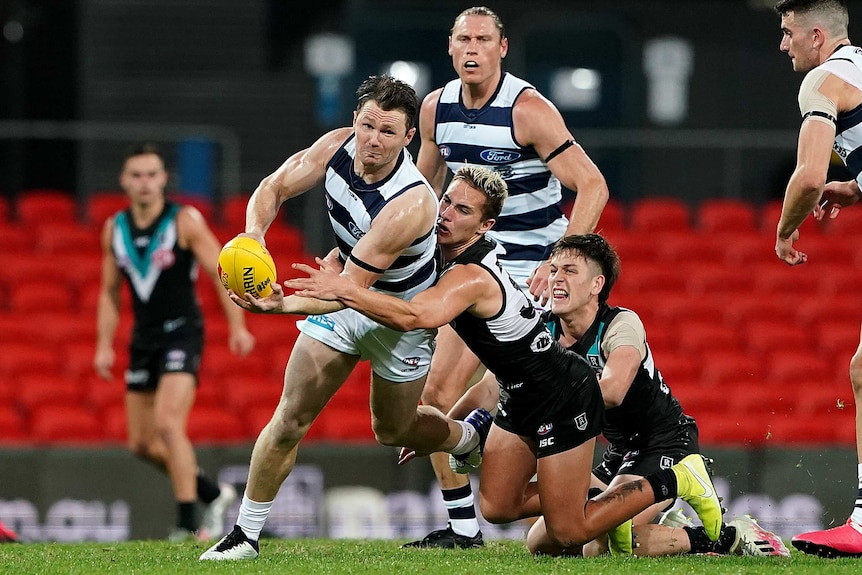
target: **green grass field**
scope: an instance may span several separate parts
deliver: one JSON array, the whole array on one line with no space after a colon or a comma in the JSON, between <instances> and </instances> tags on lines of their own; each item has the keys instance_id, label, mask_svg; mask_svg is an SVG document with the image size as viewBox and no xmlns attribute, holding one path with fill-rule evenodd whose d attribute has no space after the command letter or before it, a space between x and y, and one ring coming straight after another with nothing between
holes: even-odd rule
<instances>
[{"instance_id":1,"label":"green grass field","mask_svg":"<svg viewBox=\"0 0 862 575\"><path fill-rule=\"evenodd\" d=\"M0 574L80 575L110 573L136 575L179 575L209 573L300 575L380 574L395 575L414 573L425 575L544 574L625 575L737 574L768 575L776 574L811 575L856 574L862 566L859 559L826 560L794 552L791 558L688 556L653 558L532 558L521 542L495 541L478 550L404 550L391 541L281 540L263 540L262 556L255 561L223 563L200 562L196 559L207 546L202 543L171 543L160 541L140 541L111 544L12 544L0 546Z\"/></svg>"}]
</instances>

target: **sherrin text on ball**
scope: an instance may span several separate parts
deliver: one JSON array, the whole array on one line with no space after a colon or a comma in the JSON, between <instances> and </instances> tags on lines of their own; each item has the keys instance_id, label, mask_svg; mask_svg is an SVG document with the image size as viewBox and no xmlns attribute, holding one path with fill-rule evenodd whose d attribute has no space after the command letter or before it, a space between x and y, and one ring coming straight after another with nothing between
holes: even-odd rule
<instances>
[{"instance_id":1,"label":"sherrin text on ball","mask_svg":"<svg viewBox=\"0 0 862 575\"><path fill-rule=\"evenodd\" d=\"M218 260L218 272L221 282L225 289L232 290L241 297L245 298L245 294L249 293L257 297L265 297L272 293L272 283L276 281L277 276L275 263L268 250L260 243L250 237L236 237L231 240L222 248Z\"/></svg>"}]
</instances>

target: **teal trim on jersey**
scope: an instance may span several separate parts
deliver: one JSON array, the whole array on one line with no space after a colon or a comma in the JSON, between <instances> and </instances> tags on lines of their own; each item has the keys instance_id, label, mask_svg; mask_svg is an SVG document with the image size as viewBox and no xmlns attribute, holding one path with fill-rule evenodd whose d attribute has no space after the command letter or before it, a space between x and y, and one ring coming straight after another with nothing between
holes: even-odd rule
<instances>
[{"instance_id":1,"label":"teal trim on jersey","mask_svg":"<svg viewBox=\"0 0 862 575\"><path fill-rule=\"evenodd\" d=\"M601 358L601 344L603 337L603 335L606 325L603 320L599 325L596 338L592 344L588 353L588 354L592 355L596 355Z\"/></svg>"},{"instance_id":2,"label":"teal trim on jersey","mask_svg":"<svg viewBox=\"0 0 862 575\"><path fill-rule=\"evenodd\" d=\"M128 221L127 212L120 212L117 216L115 224L119 226L124 246L125 244L127 255L131 263L141 276L144 277L148 274L154 251L160 246L160 238L163 234L165 229L172 223L179 208L177 205L171 205L158 224L152 235L152 238L144 254L140 255L132 240L130 225Z\"/></svg>"}]
</instances>

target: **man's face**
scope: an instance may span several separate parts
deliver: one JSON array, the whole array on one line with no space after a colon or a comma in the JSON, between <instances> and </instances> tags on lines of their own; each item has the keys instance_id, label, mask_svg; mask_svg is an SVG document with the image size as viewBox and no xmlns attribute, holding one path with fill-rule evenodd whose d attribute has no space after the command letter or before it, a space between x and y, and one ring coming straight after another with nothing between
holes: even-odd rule
<instances>
[{"instance_id":1,"label":"man's face","mask_svg":"<svg viewBox=\"0 0 862 575\"><path fill-rule=\"evenodd\" d=\"M485 204L486 198L484 193L470 186L462 180L454 180L442 195L437 225L438 243L442 246L455 246L465 243L478 234L485 233L493 224L495 220L484 220L482 214Z\"/></svg>"},{"instance_id":2,"label":"man's face","mask_svg":"<svg viewBox=\"0 0 862 575\"><path fill-rule=\"evenodd\" d=\"M167 183L168 176L161 159L155 154L144 154L130 157L125 163L120 178L120 184L122 188L134 203L147 204L156 199L163 197L164 189Z\"/></svg>"},{"instance_id":3,"label":"man's face","mask_svg":"<svg viewBox=\"0 0 862 575\"><path fill-rule=\"evenodd\" d=\"M814 31L804 24L804 20L797 18L795 12L789 12L781 17L782 38L780 44L780 50L787 53L791 58L794 72L807 72L820 64L818 51L814 46Z\"/></svg>"},{"instance_id":4,"label":"man's face","mask_svg":"<svg viewBox=\"0 0 862 575\"><path fill-rule=\"evenodd\" d=\"M600 291L603 284L598 266L590 263L587 259L574 251L568 250L560 253L553 257L550 262L551 273L548 280L552 290L551 309L554 314L561 317L568 313L576 312L585 307Z\"/></svg>"},{"instance_id":5,"label":"man's face","mask_svg":"<svg viewBox=\"0 0 862 575\"><path fill-rule=\"evenodd\" d=\"M373 172L385 167L396 161L401 151L411 140L416 129L406 130L406 114L400 110L383 111L375 101L367 101L359 111L354 112L354 120L353 125L356 136L356 156L358 161L362 163L366 171Z\"/></svg>"},{"instance_id":6,"label":"man's face","mask_svg":"<svg viewBox=\"0 0 862 575\"><path fill-rule=\"evenodd\" d=\"M449 40L449 53L453 61L453 66L463 82L477 84L499 73L501 69L501 60L506 56L508 45L507 39L502 39L492 17L480 15L461 16L456 22Z\"/></svg>"}]
</instances>

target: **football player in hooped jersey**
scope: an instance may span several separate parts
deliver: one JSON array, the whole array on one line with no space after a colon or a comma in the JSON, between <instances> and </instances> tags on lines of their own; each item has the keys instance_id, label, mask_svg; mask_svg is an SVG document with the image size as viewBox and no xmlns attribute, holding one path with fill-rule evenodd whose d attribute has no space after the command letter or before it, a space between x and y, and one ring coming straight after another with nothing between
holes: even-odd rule
<instances>
[{"instance_id":1,"label":"football player in hooped jersey","mask_svg":"<svg viewBox=\"0 0 862 575\"><path fill-rule=\"evenodd\" d=\"M849 14L844 0L781 0L774 6L781 19L781 50L791 58L794 71L807 73L799 89L798 99L802 120L798 138L797 165L786 187L782 211L776 232L775 252L781 260L792 266L807 263L808 255L798 250L795 244L800 239L799 228L812 211L817 219L838 217L840 212L858 202L862 195L862 90L862 48L852 45L848 36ZM851 515L844 524L830 529L802 533L793 538L793 545L804 552L826 557L847 556L862 557L862 406L862 340L850 362L849 374L856 406L857 497ZM833 150L842 159L853 179L846 181L825 182Z\"/></svg>"},{"instance_id":2,"label":"football player in hooped jersey","mask_svg":"<svg viewBox=\"0 0 862 575\"><path fill-rule=\"evenodd\" d=\"M222 287L216 271L220 245L196 208L167 202L164 193L168 176L161 156L156 148L148 144L134 148L123 163L119 182L130 200L130 207L105 221L102 235L103 263L97 314L97 343L93 366L101 377L110 380L115 359L113 341L119 320L120 289L124 276L131 287L134 317L129 369L126 373L126 407L129 447L134 453L166 471L170 476L178 509L177 527L169 537L179 539L195 535L201 539L220 535L224 511L238 496L232 486L217 485L198 470L193 448L186 433L186 421L193 404L203 344L203 322L195 291L198 265L213 279L228 321L230 350L243 357L253 349L255 339L247 330L242 312L233 305ZM199 498L207 507L201 521L195 516L195 502Z\"/></svg>"},{"instance_id":3,"label":"football player in hooped jersey","mask_svg":"<svg viewBox=\"0 0 862 575\"><path fill-rule=\"evenodd\" d=\"M607 185L600 171L576 142L556 107L530 84L501 69L509 47L502 21L487 7L471 7L458 14L450 33L448 50L458 77L425 97L420 114L421 145L416 164L439 194L444 190L447 168L453 172L466 163L496 170L507 183L509 196L493 229L487 234L506 250L498 256L503 267L518 284L543 304L547 302L548 257L552 244L565 235L593 232L608 197ZM468 476L452 474L444 453L430 456L450 518L447 528L433 531L425 538L408 545L424 547L474 547L482 544ZM447 412L463 393L480 363L446 325L437 336L437 346L422 401ZM568 219L562 210L561 184L578 193Z\"/></svg>"},{"instance_id":4,"label":"football player in hooped jersey","mask_svg":"<svg viewBox=\"0 0 862 575\"><path fill-rule=\"evenodd\" d=\"M321 260L320 271L299 263L293 266L311 276L284 282L299 295L340 302L381 323L399 330L438 327L448 323L498 379L500 396L499 409L484 446L480 502L482 513L490 522L505 523L526 517L543 516L531 529L528 539L568 552L579 552L581 546L660 501L679 496L691 504L703 521L708 539L718 539L722 522L720 505L701 457L694 453L673 466L611 489L592 499L588 498L596 436L601 432L604 418L603 398L594 372L584 358L562 347L550 334L540 314L498 262L499 246L484 235L493 225L506 194L506 185L496 173L472 165L458 169L442 198L437 235L444 265L439 282L407 301L369 290L341 278ZM545 547L530 547L535 552L545 551Z\"/></svg>"},{"instance_id":5,"label":"football player in hooped jersey","mask_svg":"<svg viewBox=\"0 0 862 575\"><path fill-rule=\"evenodd\" d=\"M435 225L439 200L415 166L406 148L414 134L419 102L412 87L389 76L371 76L358 88L352 127L339 128L323 135L310 147L291 156L278 170L263 180L250 199L245 234L261 242L281 203L324 182L330 220L338 247L328 257L348 283L388 294L395 300L408 299L434 283L437 277ZM372 370L371 397L372 428L378 441L386 445L409 445L425 451L442 450L467 457L478 450L485 429L479 420L452 421L437 409L418 405L430 361L434 331L423 327L400 333L336 302L289 296L275 283L272 294L264 300L247 293L249 302L232 293L235 303L253 312L315 314L298 323L301 331L285 368L283 394L270 422L261 432L252 453L249 477L235 529L202 555L201 560L252 559L259 555L258 539L279 488L294 466L298 445L321 410L346 379L361 358L370 360ZM491 419L484 411L476 417Z\"/></svg>"}]
</instances>

